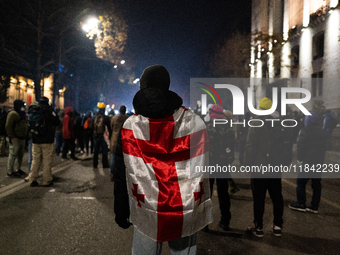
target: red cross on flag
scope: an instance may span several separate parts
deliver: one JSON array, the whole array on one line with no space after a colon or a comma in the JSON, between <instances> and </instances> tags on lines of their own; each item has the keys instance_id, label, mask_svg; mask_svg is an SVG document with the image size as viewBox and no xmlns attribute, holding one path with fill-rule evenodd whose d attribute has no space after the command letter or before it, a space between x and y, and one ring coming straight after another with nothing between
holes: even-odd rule
<instances>
[{"instance_id":1,"label":"red cross on flag","mask_svg":"<svg viewBox=\"0 0 340 255\"><path fill-rule=\"evenodd\" d=\"M208 166L208 138L204 123L198 116L188 109L181 107L172 116L162 119L152 119L137 115L131 116L124 124L122 131L122 136L124 159L126 167L127 183L130 202L130 220L140 232L159 242L172 240L191 235L212 222L212 209L210 197L209 181L199 172L195 166Z\"/></svg>"}]
</instances>

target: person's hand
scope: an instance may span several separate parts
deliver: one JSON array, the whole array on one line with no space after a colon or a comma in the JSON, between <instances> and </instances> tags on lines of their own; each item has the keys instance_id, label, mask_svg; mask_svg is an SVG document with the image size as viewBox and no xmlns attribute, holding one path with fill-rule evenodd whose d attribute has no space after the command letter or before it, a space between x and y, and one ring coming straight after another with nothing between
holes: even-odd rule
<instances>
[{"instance_id":1,"label":"person's hand","mask_svg":"<svg viewBox=\"0 0 340 255\"><path fill-rule=\"evenodd\" d=\"M119 226L120 227L124 229L126 229L130 227L130 225L132 225L129 220L129 218L118 216L116 216L115 219L116 222Z\"/></svg>"}]
</instances>

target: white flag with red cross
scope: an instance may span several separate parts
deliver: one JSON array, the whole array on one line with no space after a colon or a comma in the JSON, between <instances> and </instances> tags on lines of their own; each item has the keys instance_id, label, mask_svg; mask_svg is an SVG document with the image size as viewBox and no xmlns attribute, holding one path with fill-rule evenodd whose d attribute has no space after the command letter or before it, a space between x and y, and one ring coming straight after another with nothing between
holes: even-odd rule
<instances>
[{"instance_id":1,"label":"white flag with red cross","mask_svg":"<svg viewBox=\"0 0 340 255\"><path fill-rule=\"evenodd\" d=\"M130 202L130 220L139 231L156 241L160 242L172 240L191 235L212 222L212 207L210 196L209 179L204 177L195 166L208 166L208 137L204 122L195 113L181 106L172 116L161 119L153 119L144 117L140 115L134 115L127 119L122 130L122 137L124 160L126 166L127 184Z\"/></svg>"}]
</instances>

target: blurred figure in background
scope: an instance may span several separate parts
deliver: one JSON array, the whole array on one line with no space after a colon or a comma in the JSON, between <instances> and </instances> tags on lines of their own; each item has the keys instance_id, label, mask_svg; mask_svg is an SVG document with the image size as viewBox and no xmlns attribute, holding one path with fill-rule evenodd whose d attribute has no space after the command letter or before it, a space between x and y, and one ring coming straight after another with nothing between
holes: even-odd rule
<instances>
[{"instance_id":1,"label":"blurred figure in background","mask_svg":"<svg viewBox=\"0 0 340 255\"><path fill-rule=\"evenodd\" d=\"M43 186L47 187L53 185L52 169L52 164L55 153L54 138L55 140L55 127L59 125L60 123L59 117L57 115L49 104L49 99L45 97L41 97L39 100L39 105L31 108L29 112L29 128L32 135L33 142L32 151L33 159L32 164L31 171L29 175L30 186L33 187L39 186L37 180L40 167L43 166Z\"/></svg>"},{"instance_id":2,"label":"blurred figure in background","mask_svg":"<svg viewBox=\"0 0 340 255\"><path fill-rule=\"evenodd\" d=\"M7 112L4 107L1 107L0 110L0 156L7 156L5 151L6 147L6 130L5 126L6 124Z\"/></svg>"},{"instance_id":3,"label":"blurred figure in background","mask_svg":"<svg viewBox=\"0 0 340 255\"><path fill-rule=\"evenodd\" d=\"M90 153L93 154L93 149L94 145L93 138L93 130L91 127L92 111L89 110L85 115L82 120L82 122L81 124L83 129L84 147L86 150L86 154L89 155Z\"/></svg>"},{"instance_id":4,"label":"blurred figure in background","mask_svg":"<svg viewBox=\"0 0 340 255\"><path fill-rule=\"evenodd\" d=\"M62 151L63 143L64 143L63 138L63 120L65 113L66 112L62 109L58 112L58 116L60 121L60 126L59 124L56 128L55 136L55 140L56 156L59 156Z\"/></svg>"},{"instance_id":5,"label":"blurred figure in background","mask_svg":"<svg viewBox=\"0 0 340 255\"><path fill-rule=\"evenodd\" d=\"M332 110L326 110L324 117L323 124L323 128L325 131L327 135L327 150L331 150L332 148L332 133L334 128L336 128L337 124L337 120L335 116L331 111Z\"/></svg>"},{"instance_id":6,"label":"blurred figure in background","mask_svg":"<svg viewBox=\"0 0 340 255\"><path fill-rule=\"evenodd\" d=\"M321 172L309 171L311 169L319 164L323 164L325 159L327 140L327 134L319 125L319 117L315 112L311 112L311 115L306 115L304 120L305 127L300 130L297 142L297 158L301 171L298 172L296 192L297 198L297 202L289 205L291 209L304 212L309 211L317 214L321 197L321 180L322 174ZM311 203L311 207L306 205L306 185L309 179L311 179L313 192ZM304 172L304 168L309 170Z\"/></svg>"},{"instance_id":7,"label":"blurred figure in background","mask_svg":"<svg viewBox=\"0 0 340 255\"><path fill-rule=\"evenodd\" d=\"M7 177L19 177L25 173L20 169L21 167L24 154L25 144L25 140L27 136L27 123L25 107L25 103L21 100L14 100L14 109L10 110L7 116L5 128L6 128L6 132L9 138L9 154L7 168Z\"/></svg>"},{"instance_id":8,"label":"blurred figure in background","mask_svg":"<svg viewBox=\"0 0 340 255\"><path fill-rule=\"evenodd\" d=\"M100 149L101 149L102 155L102 162L103 168L109 168L108 157L108 145L105 139L104 135L107 130L109 134L109 139L110 137L112 132L110 123L111 121L109 117L105 115L105 104L101 102L100 101L97 105L97 106L99 110L98 112L93 119L92 123L91 121L91 126L93 130L94 134L94 147L93 164L93 168L97 170L98 164L98 157Z\"/></svg>"},{"instance_id":9,"label":"blurred figure in background","mask_svg":"<svg viewBox=\"0 0 340 255\"><path fill-rule=\"evenodd\" d=\"M233 129L228 125L214 125L214 119L226 119L230 120L231 112L227 111L225 116L222 106L218 105L212 105L209 109L208 115L211 117L205 118L210 120L206 124L207 130L209 138L209 165L214 166L227 166L232 164L234 160L235 137L235 133ZM211 175L213 176L210 179L210 186L211 196L213 193L213 186L216 179L216 183L219 203L221 218L219 225L223 230L228 231L231 218L230 206L229 185L229 180L232 180L230 174L231 173L223 173L223 177ZM205 230L209 230L206 227Z\"/></svg>"},{"instance_id":10,"label":"blurred figure in background","mask_svg":"<svg viewBox=\"0 0 340 255\"><path fill-rule=\"evenodd\" d=\"M62 158L63 160L67 160L67 154L70 149L71 152L71 159L76 160L78 159L75 156L75 140L74 127L72 115L72 111L71 107L66 107L65 110L65 115L63 121L63 134L64 144L62 152Z\"/></svg>"},{"instance_id":11,"label":"blurred figure in background","mask_svg":"<svg viewBox=\"0 0 340 255\"><path fill-rule=\"evenodd\" d=\"M31 135L30 136L28 140L28 171L30 174L33 157L32 152L33 143L33 139ZM39 103L36 101L35 101L29 106L28 111L29 112L33 107L38 106ZM26 179L25 179L26 181L28 180ZM27 176L26 178L28 178Z\"/></svg>"},{"instance_id":12,"label":"blurred figure in background","mask_svg":"<svg viewBox=\"0 0 340 255\"><path fill-rule=\"evenodd\" d=\"M117 141L120 130L122 127L125 121L125 120L129 117L125 115L126 111L126 106L124 105L122 105L119 110L119 115L113 116L111 120L111 126L112 132L110 142L111 157L110 168L111 173L110 180L113 181L114 179L114 174L113 176L114 170L114 166L115 152L117 144Z\"/></svg>"},{"instance_id":13,"label":"blurred figure in background","mask_svg":"<svg viewBox=\"0 0 340 255\"><path fill-rule=\"evenodd\" d=\"M84 153L84 147L83 132L83 128L81 124L82 123L82 119L79 113L75 110L74 110L72 114L73 121L74 127L75 141L76 139L75 144L76 150L80 152L81 154Z\"/></svg>"}]
</instances>

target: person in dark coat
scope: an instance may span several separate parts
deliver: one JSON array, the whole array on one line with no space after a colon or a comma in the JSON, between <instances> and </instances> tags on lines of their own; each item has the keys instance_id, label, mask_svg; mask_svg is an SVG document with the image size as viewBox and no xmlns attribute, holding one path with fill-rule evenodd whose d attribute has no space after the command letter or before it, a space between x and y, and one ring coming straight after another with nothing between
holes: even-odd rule
<instances>
[{"instance_id":1,"label":"person in dark coat","mask_svg":"<svg viewBox=\"0 0 340 255\"><path fill-rule=\"evenodd\" d=\"M263 227L263 218L265 207L265 201L267 190L268 190L270 196L273 204L273 211L274 217L272 225L272 231L275 236L281 236L281 232L283 221L283 202L281 178L281 173L268 174L264 175L261 173L251 173L251 183L253 198L254 227L248 227L248 230L255 236L261 238L264 236ZM270 115L264 116L260 116L256 118L264 122L264 126L258 127L261 125L260 121L253 122L251 127L249 127L245 151L245 165L250 167L255 166L268 166L269 164L272 166L278 165L278 158L269 159L267 154L271 152L271 144L275 145L274 138L275 137L269 134L275 134L276 128L271 126L270 122L264 120L267 119L279 119L279 115L276 111L271 117ZM265 97L259 101L259 110L267 110L272 108L272 102L269 98ZM277 144L276 148L282 147L282 144Z\"/></svg>"},{"instance_id":2,"label":"person in dark coat","mask_svg":"<svg viewBox=\"0 0 340 255\"><path fill-rule=\"evenodd\" d=\"M319 125L319 117L315 112L311 112L311 115L307 115L304 121L305 127L300 130L297 142L297 158L299 166L296 191L297 198L297 202L289 205L291 209L304 212L307 211L314 213L318 213L318 210L321 197L321 181L322 173L311 171L306 171L303 169L311 169L319 164L323 164L325 159L327 140L327 134ZM311 179L313 192L312 198L310 207L306 205L306 185L309 179Z\"/></svg>"},{"instance_id":3,"label":"person in dark coat","mask_svg":"<svg viewBox=\"0 0 340 255\"><path fill-rule=\"evenodd\" d=\"M94 141L93 140L93 129L91 128L92 112L92 111L88 110L82 120L81 125L83 129L84 148L86 149L86 155L93 154Z\"/></svg>"},{"instance_id":4,"label":"person in dark coat","mask_svg":"<svg viewBox=\"0 0 340 255\"><path fill-rule=\"evenodd\" d=\"M63 138L63 120L65 113L66 112L62 109L58 112L58 116L60 121L60 126L59 124L56 128L55 137L55 144L56 156L59 156L62 151L63 143L64 143Z\"/></svg>"},{"instance_id":5,"label":"person in dark coat","mask_svg":"<svg viewBox=\"0 0 340 255\"><path fill-rule=\"evenodd\" d=\"M7 115L7 111L6 111L5 107L0 107L0 157L3 156L7 156L5 151L6 149L6 136L7 136L5 127Z\"/></svg>"},{"instance_id":6,"label":"person in dark coat","mask_svg":"<svg viewBox=\"0 0 340 255\"><path fill-rule=\"evenodd\" d=\"M246 112L244 118L245 125L242 125L240 124L236 126L236 140L238 144L239 154L239 161L240 165L244 165L244 157L245 149L247 138L248 130L249 126L248 125L248 121L249 121L251 116L250 113L251 112Z\"/></svg>"},{"instance_id":7,"label":"person in dark coat","mask_svg":"<svg viewBox=\"0 0 340 255\"><path fill-rule=\"evenodd\" d=\"M32 132L32 140L33 144L32 149L32 154L33 158L32 162L31 171L29 175L30 186L32 187L39 186L38 182L37 182L39 170L41 165L43 165L43 186L49 186L53 185L52 169L52 164L55 153L54 149L55 129L60 123L60 121L57 115L53 109L49 104L49 99L45 97L41 97L39 100L39 105L30 109L33 111L41 112L43 116L46 127L46 133L42 135Z\"/></svg>"},{"instance_id":8,"label":"person in dark coat","mask_svg":"<svg viewBox=\"0 0 340 255\"><path fill-rule=\"evenodd\" d=\"M72 115L74 127L74 131L76 142L75 146L78 152L78 148L81 155L84 151L84 145L83 132L83 128L81 124L82 123L82 119L79 113L75 110L73 110Z\"/></svg>"},{"instance_id":9,"label":"person in dark coat","mask_svg":"<svg viewBox=\"0 0 340 255\"><path fill-rule=\"evenodd\" d=\"M328 109L326 111L324 115L323 124L323 128L327 135L327 150L331 150L332 148L332 133L337 124L337 121L335 115Z\"/></svg>"},{"instance_id":10,"label":"person in dark coat","mask_svg":"<svg viewBox=\"0 0 340 255\"><path fill-rule=\"evenodd\" d=\"M209 108L210 121L206 122L207 130L209 138L209 165L213 166L217 166L217 165L221 167L230 165L234 162L235 139L235 133L233 129L228 125L214 125L213 120L216 119L228 119L230 122L230 118L224 114L222 106L218 105L212 105L210 109ZM216 179L217 191L221 216L221 220L219 221L219 225L223 230L228 231L230 230L229 226L231 218L230 206L229 185L229 180L232 180L230 174L231 173L223 173L223 176L212 176L210 179L210 187L211 195L213 192L213 185ZM205 231L209 230L206 227Z\"/></svg>"},{"instance_id":11,"label":"person in dark coat","mask_svg":"<svg viewBox=\"0 0 340 255\"><path fill-rule=\"evenodd\" d=\"M119 115L116 115L111 118L111 126L112 132L110 142L111 159L110 166L110 170L111 174L110 179L112 182L114 179L114 167L115 151L116 149L119 132L127 118L129 117L125 115L126 111L126 106L124 105L122 105L119 110Z\"/></svg>"},{"instance_id":12,"label":"person in dark coat","mask_svg":"<svg viewBox=\"0 0 340 255\"><path fill-rule=\"evenodd\" d=\"M102 153L102 167L105 168L109 168L108 157L108 143L106 139L110 140L111 134L112 132L110 122L111 121L109 117L105 115L105 104L101 102L97 103L98 111L97 113L94 117L91 122L91 127L93 131L94 137L94 147L93 164L93 168L97 170L98 164L98 157L100 150Z\"/></svg>"}]
</instances>

